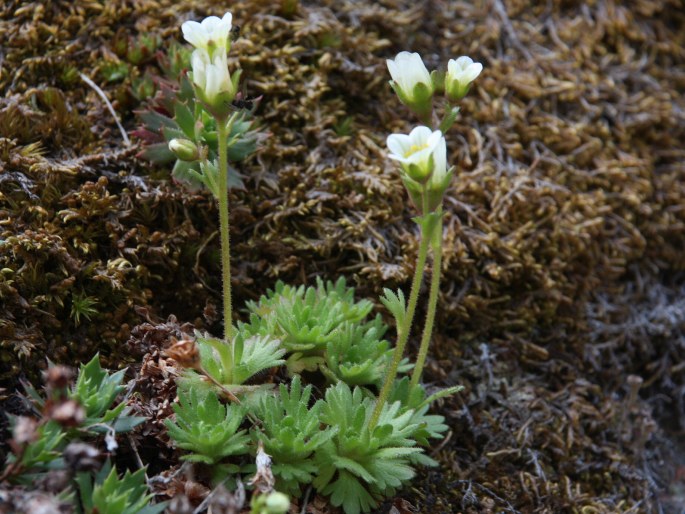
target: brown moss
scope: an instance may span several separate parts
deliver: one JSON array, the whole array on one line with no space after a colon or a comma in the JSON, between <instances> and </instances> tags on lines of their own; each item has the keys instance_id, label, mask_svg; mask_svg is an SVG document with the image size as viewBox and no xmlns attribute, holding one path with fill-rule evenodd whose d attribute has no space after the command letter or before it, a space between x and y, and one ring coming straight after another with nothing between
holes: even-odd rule
<instances>
[{"instance_id":1,"label":"brown moss","mask_svg":"<svg viewBox=\"0 0 685 514\"><path fill-rule=\"evenodd\" d=\"M629 407L614 400L628 396L624 383L630 373L645 376L644 396L665 394L682 407L682 346L679 342L685 248L685 131L682 66L685 60L682 1L621 2L427 2L421 5L399 0L368 2L303 2L285 18L272 1L236 1L230 6L242 34L232 50L233 64L243 67L247 95L264 95L257 114L269 136L257 157L239 166L248 188L231 196L236 305L261 293L277 279L306 282L316 275L349 274L360 294L375 297L382 287L407 287L417 249L411 209L393 165L383 153L387 133L408 130L413 122L387 86L384 59L406 49L422 52L430 68L467 53L486 66L448 137L451 160L459 169L446 203L444 279L438 314L439 331L427 378L442 384L464 383L468 391L442 407L454 431L439 453L444 466L427 475L407 498L425 512L610 512L657 508L656 492L668 479L668 468L652 469L663 453L663 428L654 428L654 416L667 415L663 404L652 414L641 400ZM131 59L129 52L150 32L166 42L179 38L179 21L217 13L213 3L160 2L5 2L0 9L0 137L0 361L5 382L49 358L65 362L85 359L100 349L116 365L132 360L123 343L140 319L136 306L219 331L211 312L220 295L215 206L206 194L190 194L168 180L168 170L151 168L124 145L113 120L95 93L77 77L79 71L91 76L108 95L127 129L134 130L139 78L162 74L151 55ZM71 313L74 297L95 298L97 313L78 324ZM126 72L116 79L107 71L114 63Z\"/></svg>"}]
</instances>

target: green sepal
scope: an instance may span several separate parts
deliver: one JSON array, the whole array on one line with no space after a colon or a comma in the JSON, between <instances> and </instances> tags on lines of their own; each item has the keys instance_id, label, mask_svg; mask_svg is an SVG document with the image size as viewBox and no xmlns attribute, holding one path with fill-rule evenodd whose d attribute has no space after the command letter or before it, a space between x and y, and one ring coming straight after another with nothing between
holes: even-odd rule
<instances>
[{"instance_id":1,"label":"green sepal","mask_svg":"<svg viewBox=\"0 0 685 514\"><path fill-rule=\"evenodd\" d=\"M208 112L212 114L219 122L225 122L227 119L230 113L234 111L232 103L237 92L237 89L221 92L214 98L210 100L205 94L202 88L198 87L193 83L196 97L198 98ZM231 77L232 85L233 83L233 77Z\"/></svg>"},{"instance_id":2,"label":"green sepal","mask_svg":"<svg viewBox=\"0 0 685 514\"><path fill-rule=\"evenodd\" d=\"M420 210L422 209L423 191L421 185L419 184L406 174L404 171L401 175L402 180L413 203L416 209Z\"/></svg>"},{"instance_id":3,"label":"green sepal","mask_svg":"<svg viewBox=\"0 0 685 514\"><path fill-rule=\"evenodd\" d=\"M464 86L457 81L453 81L450 87L445 89L445 94L447 98L450 102L457 102L461 100L465 97L468 92L470 88L470 83Z\"/></svg>"},{"instance_id":4,"label":"green sepal","mask_svg":"<svg viewBox=\"0 0 685 514\"><path fill-rule=\"evenodd\" d=\"M390 79L389 84L398 97L401 103L411 108L412 103L412 99L406 96L405 92L399 87L395 81L391 80Z\"/></svg>"},{"instance_id":5,"label":"green sepal","mask_svg":"<svg viewBox=\"0 0 685 514\"><path fill-rule=\"evenodd\" d=\"M420 184L424 184L430 179L433 172L434 162L434 158L432 152L429 157L428 162L424 166L420 166L415 163L411 163L403 166L405 172L411 179Z\"/></svg>"},{"instance_id":6,"label":"green sepal","mask_svg":"<svg viewBox=\"0 0 685 514\"><path fill-rule=\"evenodd\" d=\"M433 90L432 85L430 87L422 82L418 82L414 87L413 92L413 98L410 105L411 108L424 123L429 124L433 108L432 105Z\"/></svg>"},{"instance_id":7,"label":"green sepal","mask_svg":"<svg viewBox=\"0 0 685 514\"><path fill-rule=\"evenodd\" d=\"M238 91L239 81L242 74L242 69L237 69L236 71L231 74L231 79L232 87L234 94L233 96L235 97L235 93L239 92ZM231 98L231 103L233 100L233 98Z\"/></svg>"}]
</instances>

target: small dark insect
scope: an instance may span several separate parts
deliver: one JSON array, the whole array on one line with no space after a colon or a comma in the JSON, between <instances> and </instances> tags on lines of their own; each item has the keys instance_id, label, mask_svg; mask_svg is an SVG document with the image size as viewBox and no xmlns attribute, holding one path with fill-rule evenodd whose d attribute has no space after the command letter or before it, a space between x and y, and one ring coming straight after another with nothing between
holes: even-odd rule
<instances>
[{"instance_id":1,"label":"small dark insect","mask_svg":"<svg viewBox=\"0 0 685 514\"><path fill-rule=\"evenodd\" d=\"M245 109L249 111L253 111L255 107L261 100L262 96L254 98L249 98L243 93L245 92L240 92L232 102L233 106L239 109Z\"/></svg>"},{"instance_id":2,"label":"small dark insect","mask_svg":"<svg viewBox=\"0 0 685 514\"><path fill-rule=\"evenodd\" d=\"M241 28L237 25L233 25L231 28L230 34L230 38L231 42L233 42L237 40L237 39L240 35Z\"/></svg>"},{"instance_id":3,"label":"small dark insect","mask_svg":"<svg viewBox=\"0 0 685 514\"><path fill-rule=\"evenodd\" d=\"M236 108L241 109L251 110L254 106L254 99L245 98L245 99L241 98L238 98L234 99L233 104Z\"/></svg>"}]
</instances>

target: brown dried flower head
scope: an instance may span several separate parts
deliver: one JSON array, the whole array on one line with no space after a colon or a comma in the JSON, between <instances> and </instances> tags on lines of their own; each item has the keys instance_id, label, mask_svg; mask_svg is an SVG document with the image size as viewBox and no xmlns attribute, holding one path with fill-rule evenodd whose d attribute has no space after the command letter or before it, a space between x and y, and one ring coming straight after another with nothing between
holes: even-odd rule
<instances>
[{"instance_id":1,"label":"brown dried flower head","mask_svg":"<svg viewBox=\"0 0 685 514\"><path fill-rule=\"evenodd\" d=\"M32 418L22 416L18 416L13 429L13 442L19 445L22 445L36 440L37 436L37 421Z\"/></svg>"},{"instance_id":2,"label":"brown dried flower head","mask_svg":"<svg viewBox=\"0 0 685 514\"><path fill-rule=\"evenodd\" d=\"M57 403L48 403L47 409L47 415L62 426L68 428L77 427L81 425L85 419L85 410L77 401L70 399Z\"/></svg>"},{"instance_id":3,"label":"brown dried flower head","mask_svg":"<svg viewBox=\"0 0 685 514\"><path fill-rule=\"evenodd\" d=\"M189 338L178 340L172 337L171 339L172 343L171 346L164 351L167 356L175 360L181 367L192 369L199 369L200 365L200 357L199 350L194 340Z\"/></svg>"},{"instance_id":4,"label":"brown dried flower head","mask_svg":"<svg viewBox=\"0 0 685 514\"><path fill-rule=\"evenodd\" d=\"M65 389L70 385L74 377L74 369L65 366L58 365L50 367L47 371L44 372L44 379L49 390Z\"/></svg>"},{"instance_id":5,"label":"brown dried flower head","mask_svg":"<svg viewBox=\"0 0 685 514\"><path fill-rule=\"evenodd\" d=\"M91 471L98 470L102 464L102 458L98 449L91 445L85 443L75 442L69 444L65 449L63 453L63 457L68 468L74 471Z\"/></svg>"}]
</instances>

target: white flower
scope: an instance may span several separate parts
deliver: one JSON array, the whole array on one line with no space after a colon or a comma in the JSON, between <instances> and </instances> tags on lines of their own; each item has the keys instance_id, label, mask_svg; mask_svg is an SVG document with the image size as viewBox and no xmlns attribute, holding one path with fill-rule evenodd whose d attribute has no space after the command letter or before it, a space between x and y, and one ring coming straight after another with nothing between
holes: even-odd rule
<instances>
[{"instance_id":1,"label":"white flower","mask_svg":"<svg viewBox=\"0 0 685 514\"><path fill-rule=\"evenodd\" d=\"M403 51L398 54L394 60L386 60L387 66L393 80L396 84L409 99L413 99L414 95L414 89L417 84L423 84L431 90L433 88L430 74L424 64L419 54Z\"/></svg>"},{"instance_id":2,"label":"white flower","mask_svg":"<svg viewBox=\"0 0 685 514\"><path fill-rule=\"evenodd\" d=\"M404 170L410 178L423 184L434 173L435 163L434 154L441 144L445 146L445 140L440 130L434 131L425 126L418 126L411 131L409 135L401 134L391 134L387 139L387 145L391 153L389 157L400 162Z\"/></svg>"},{"instance_id":3,"label":"white flower","mask_svg":"<svg viewBox=\"0 0 685 514\"><path fill-rule=\"evenodd\" d=\"M234 73L232 78L229 72L226 53L217 51L211 59L206 49L196 49L191 56L192 78L199 98L213 111L227 111L237 92L237 85L240 72Z\"/></svg>"},{"instance_id":4,"label":"white flower","mask_svg":"<svg viewBox=\"0 0 685 514\"><path fill-rule=\"evenodd\" d=\"M387 145L390 151L390 158L401 163L402 171L402 179L415 206L424 214L436 211L442 203L443 197L452 177L452 169L447 170L447 161L446 140L440 130L432 131L429 127L420 126L413 129L409 135L401 134L393 134L387 137Z\"/></svg>"},{"instance_id":5,"label":"white flower","mask_svg":"<svg viewBox=\"0 0 685 514\"><path fill-rule=\"evenodd\" d=\"M474 62L470 57L464 56L455 59L448 60L448 67L445 79L445 90L447 95L450 100L455 101L459 100L465 96L471 83L479 76L482 71L483 67L481 63Z\"/></svg>"},{"instance_id":6,"label":"white flower","mask_svg":"<svg viewBox=\"0 0 685 514\"><path fill-rule=\"evenodd\" d=\"M215 16L211 16L206 18L199 23L194 21L187 21L182 24L182 30L185 40L196 48L206 50L213 58L215 49L222 49L224 54L230 47L229 37L232 24L232 14L228 11L221 19Z\"/></svg>"},{"instance_id":7,"label":"white flower","mask_svg":"<svg viewBox=\"0 0 685 514\"><path fill-rule=\"evenodd\" d=\"M386 60L387 66L392 78L390 84L398 96L401 102L411 108L424 120L429 120L432 109L432 98L434 87L431 76L418 53L411 53L404 51L398 54L394 60Z\"/></svg>"}]
</instances>

